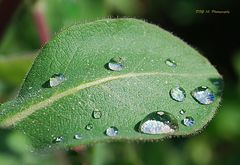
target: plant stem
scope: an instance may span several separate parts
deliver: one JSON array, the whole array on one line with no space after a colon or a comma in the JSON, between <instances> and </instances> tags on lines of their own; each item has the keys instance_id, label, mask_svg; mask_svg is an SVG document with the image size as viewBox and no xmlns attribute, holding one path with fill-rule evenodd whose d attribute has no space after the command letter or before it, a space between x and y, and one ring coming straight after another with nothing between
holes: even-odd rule
<instances>
[{"instance_id":1,"label":"plant stem","mask_svg":"<svg viewBox=\"0 0 240 165\"><path fill-rule=\"evenodd\" d=\"M40 41L42 45L46 43L50 39L49 30L44 14L44 7L42 3L42 1L38 1L35 6L33 13L34 20L38 31Z\"/></svg>"}]
</instances>

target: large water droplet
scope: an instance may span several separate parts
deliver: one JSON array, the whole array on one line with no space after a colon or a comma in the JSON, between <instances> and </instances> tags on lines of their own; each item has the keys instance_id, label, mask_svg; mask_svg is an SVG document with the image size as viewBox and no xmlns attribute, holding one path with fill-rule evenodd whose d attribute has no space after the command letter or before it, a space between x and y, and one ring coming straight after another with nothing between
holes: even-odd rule
<instances>
[{"instance_id":1,"label":"large water droplet","mask_svg":"<svg viewBox=\"0 0 240 165\"><path fill-rule=\"evenodd\" d=\"M82 138L80 134L75 134L74 137L74 139L79 140Z\"/></svg>"},{"instance_id":2,"label":"large water droplet","mask_svg":"<svg viewBox=\"0 0 240 165\"><path fill-rule=\"evenodd\" d=\"M201 86L195 89L191 92L192 97L197 101L202 104L210 104L214 101L215 97L213 93L208 87L204 86Z\"/></svg>"},{"instance_id":3,"label":"large water droplet","mask_svg":"<svg viewBox=\"0 0 240 165\"><path fill-rule=\"evenodd\" d=\"M191 117L188 117L184 118L182 122L185 126L190 127L188 126L193 126L195 124L195 120Z\"/></svg>"},{"instance_id":4,"label":"large water droplet","mask_svg":"<svg viewBox=\"0 0 240 165\"><path fill-rule=\"evenodd\" d=\"M50 87L55 87L64 82L65 80L65 78L63 74L54 74L50 79L49 83Z\"/></svg>"},{"instance_id":5,"label":"large water droplet","mask_svg":"<svg viewBox=\"0 0 240 165\"><path fill-rule=\"evenodd\" d=\"M123 59L120 57L115 57L111 59L108 64L108 68L113 71L121 71L124 67L123 63Z\"/></svg>"},{"instance_id":6,"label":"large water droplet","mask_svg":"<svg viewBox=\"0 0 240 165\"><path fill-rule=\"evenodd\" d=\"M170 91L170 95L173 100L180 102L184 101L185 97L186 97L186 93L184 89L180 87L174 87L176 88L172 88Z\"/></svg>"},{"instance_id":7,"label":"large water droplet","mask_svg":"<svg viewBox=\"0 0 240 165\"><path fill-rule=\"evenodd\" d=\"M105 134L108 136L112 136L110 137L114 136L117 136L118 132L118 129L116 127L112 126L108 128L107 128L105 132Z\"/></svg>"},{"instance_id":8,"label":"large water droplet","mask_svg":"<svg viewBox=\"0 0 240 165\"><path fill-rule=\"evenodd\" d=\"M93 129L93 125L90 123L86 125L85 129L88 130L92 130Z\"/></svg>"},{"instance_id":9,"label":"large water droplet","mask_svg":"<svg viewBox=\"0 0 240 165\"><path fill-rule=\"evenodd\" d=\"M59 137L54 138L53 142L56 143L62 142L64 139L64 137L63 136L59 136Z\"/></svg>"},{"instance_id":10,"label":"large water droplet","mask_svg":"<svg viewBox=\"0 0 240 165\"><path fill-rule=\"evenodd\" d=\"M176 130L178 129L178 125L177 120L173 115L167 112L163 111L159 111L157 112L153 112L148 115L142 120L140 124L139 131L146 134L157 134L172 133Z\"/></svg>"},{"instance_id":11,"label":"large water droplet","mask_svg":"<svg viewBox=\"0 0 240 165\"><path fill-rule=\"evenodd\" d=\"M102 115L102 112L98 110L94 110L92 113L92 117L96 119L100 119Z\"/></svg>"},{"instance_id":12,"label":"large water droplet","mask_svg":"<svg viewBox=\"0 0 240 165\"><path fill-rule=\"evenodd\" d=\"M176 67L177 65L175 61L170 59L166 59L168 60L165 60L165 64L171 67Z\"/></svg>"}]
</instances>

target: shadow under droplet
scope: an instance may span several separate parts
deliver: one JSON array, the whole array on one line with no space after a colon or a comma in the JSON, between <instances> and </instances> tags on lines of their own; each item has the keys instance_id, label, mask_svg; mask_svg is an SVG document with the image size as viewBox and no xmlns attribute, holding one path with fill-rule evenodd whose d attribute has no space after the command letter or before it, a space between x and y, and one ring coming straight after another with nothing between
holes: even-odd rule
<instances>
[{"instance_id":1,"label":"shadow under droplet","mask_svg":"<svg viewBox=\"0 0 240 165\"><path fill-rule=\"evenodd\" d=\"M51 88L50 84L50 80L48 80L42 84L42 87L45 88Z\"/></svg>"},{"instance_id":2,"label":"shadow under droplet","mask_svg":"<svg viewBox=\"0 0 240 165\"><path fill-rule=\"evenodd\" d=\"M139 129L141 121L140 121L134 126L134 130L137 132L139 132Z\"/></svg>"},{"instance_id":3,"label":"shadow under droplet","mask_svg":"<svg viewBox=\"0 0 240 165\"><path fill-rule=\"evenodd\" d=\"M104 66L105 69L112 71L113 70L109 69L108 64L107 62Z\"/></svg>"}]
</instances>

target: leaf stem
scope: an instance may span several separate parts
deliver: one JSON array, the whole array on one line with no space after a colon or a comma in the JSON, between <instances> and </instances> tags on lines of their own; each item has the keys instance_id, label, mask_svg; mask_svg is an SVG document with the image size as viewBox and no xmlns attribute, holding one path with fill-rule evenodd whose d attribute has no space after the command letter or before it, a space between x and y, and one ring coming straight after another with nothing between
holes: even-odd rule
<instances>
[{"instance_id":1,"label":"leaf stem","mask_svg":"<svg viewBox=\"0 0 240 165\"><path fill-rule=\"evenodd\" d=\"M33 15L34 19L38 32L40 41L42 45L46 43L50 38L49 29L45 18L44 11L44 5L42 1L38 1L35 6L34 8Z\"/></svg>"}]
</instances>

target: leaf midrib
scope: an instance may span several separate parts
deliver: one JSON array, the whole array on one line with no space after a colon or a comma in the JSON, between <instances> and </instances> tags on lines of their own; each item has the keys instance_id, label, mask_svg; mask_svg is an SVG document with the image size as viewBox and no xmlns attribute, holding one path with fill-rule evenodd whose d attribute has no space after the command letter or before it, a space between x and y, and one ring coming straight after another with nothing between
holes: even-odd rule
<instances>
[{"instance_id":1,"label":"leaf midrib","mask_svg":"<svg viewBox=\"0 0 240 165\"><path fill-rule=\"evenodd\" d=\"M21 121L33 113L52 104L62 98L76 93L84 89L91 87L110 81L120 79L135 77L144 76L160 75L171 76L193 77L216 75L216 73L199 74L179 73L156 72L155 72L147 72L143 73L130 73L114 76L105 77L97 80L82 84L81 84L77 86L66 90L66 91L53 95L49 98L48 98L25 109L20 112L18 112L12 116L9 117L4 120L0 125L0 126L5 128L13 125Z\"/></svg>"}]
</instances>

